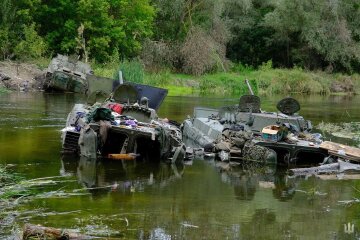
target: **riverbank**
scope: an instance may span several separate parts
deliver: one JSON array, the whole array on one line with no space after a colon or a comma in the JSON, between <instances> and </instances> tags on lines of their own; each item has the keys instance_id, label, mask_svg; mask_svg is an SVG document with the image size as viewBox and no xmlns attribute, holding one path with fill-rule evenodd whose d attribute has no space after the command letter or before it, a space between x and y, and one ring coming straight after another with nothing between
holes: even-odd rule
<instances>
[{"instance_id":1,"label":"riverbank","mask_svg":"<svg viewBox=\"0 0 360 240\"><path fill-rule=\"evenodd\" d=\"M229 72L222 72L198 76L174 73L168 70L161 71L157 73L149 73L145 72L138 66L134 66L128 62L121 65L122 69L125 73L125 77L129 74L135 81L146 84L164 87L169 89L169 95L177 96L196 95L208 95L213 94L220 95L239 95L248 93L248 89L245 83L245 79L249 80L255 93L260 95L273 94L287 94L291 93L308 94L323 94L346 95L356 94L360 93L360 74L354 74L350 75L339 73L327 73L323 71L308 71L300 68L286 69L276 69L272 68L271 62L263 64L259 69L254 69L242 66L234 66ZM96 75L107 77L112 77L117 70L119 65L111 65L101 66L103 67L95 66L94 71Z\"/></svg>"},{"instance_id":2,"label":"riverbank","mask_svg":"<svg viewBox=\"0 0 360 240\"><path fill-rule=\"evenodd\" d=\"M247 94L248 90L244 80L248 78L255 93L260 95L273 94L287 94L291 93L310 94L332 94L341 95L356 94L360 93L360 75L356 74L348 75L339 73L331 74L321 71L308 71L300 68L286 69L273 69L270 63L266 63L257 70L241 66L239 67L233 67L231 71L209 74L198 76L174 73L168 70L164 70L156 73L145 72L139 63L128 62L120 64L126 80L156 86L167 88L170 96L205 95L215 94L220 96L225 95L238 95ZM17 63L9 61L0 62L0 93L10 90L15 91L27 88L31 91L40 90L44 75L46 70L48 59L40 59L35 62L27 63ZM119 63L112 63L110 64L91 64L95 74L99 76L113 78L119 67Z\"/></svg>"}]
</instances>

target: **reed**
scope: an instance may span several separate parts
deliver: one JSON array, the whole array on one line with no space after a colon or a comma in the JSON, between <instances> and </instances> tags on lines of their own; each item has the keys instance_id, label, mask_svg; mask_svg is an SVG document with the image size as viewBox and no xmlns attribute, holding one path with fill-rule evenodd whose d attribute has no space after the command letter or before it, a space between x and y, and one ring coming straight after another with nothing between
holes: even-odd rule
<instances>
[{"instance_id":1,"label":"reed","mask_svg":"<svg viewBox=\"0 0 360 240\"><path fill-rule=\"evenodd\" d=\"M124 81L127 81L137 83L144 83L144 68L141 62L137 60L133 60L129 61L130 60L125 60L120 63L118 69L114 74L114 78L117 79L119 78L119 71L121 70L122 72Z\"/></svg>"}]
</instances>

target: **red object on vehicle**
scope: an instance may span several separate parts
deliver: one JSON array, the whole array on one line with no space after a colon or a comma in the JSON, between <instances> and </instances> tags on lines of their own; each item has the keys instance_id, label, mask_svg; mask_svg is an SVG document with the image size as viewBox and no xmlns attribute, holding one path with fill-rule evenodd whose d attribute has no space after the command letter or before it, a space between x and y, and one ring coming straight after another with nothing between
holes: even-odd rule
<instances>
[{"instance_id":1,"label":"red object on vehicle","mask_svg":"<svg viewBox=\"0 0 360 240\"><path fill-rule=\"evenodd\" d=\"M122 109L123 109L122 105L118 103L114 104L114 106L112 108L112 110L120 114L122 113Z\"/></svg>"},{"instance_id":2,"label":"red object on vehicle","mask_svg":"<svg viewBox=\"0 0 360 240\"><path fill-rule=\"evenodd\" d=\"M122 108L123 109L122 105L118 103L112 103L114 104L109 104L109 108L113 111L118 113L119 114L123 113L122 112Z\"/></svg>"}]
</instances>

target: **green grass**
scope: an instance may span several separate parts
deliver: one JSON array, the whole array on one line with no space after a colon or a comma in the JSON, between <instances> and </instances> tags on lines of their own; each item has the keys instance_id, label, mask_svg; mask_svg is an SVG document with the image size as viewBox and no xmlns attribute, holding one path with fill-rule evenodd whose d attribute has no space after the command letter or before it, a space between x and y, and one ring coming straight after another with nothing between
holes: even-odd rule
<instances>
[{"instance_id":1,"label":"green grass","mask_svg":"<svg viewBox=\"0 0 360 240\"><path fill-rule=\"evenodd\" d=\"M114 78L114 75L118 68L119 67L118 64L110 63L112 64L101 64L91 63L91 66L93 70L95 75L103 77L112 78Z\"/></svg>"},{"instance_id":2,"label":"green grass","mask_svg":"<svg viewBox=\"0 0 360 240\"><path fill-rule=\"evenodd\" d=\"M167 87L168 91L168 96L189 96L200 95L200 92L196 89L191 87L175 86L169 86Z\"/></svg>"},{"instance_id":3,"label":"green grass","mask_svg":"<svg viewBox=\"0 0 360 240\"><path fill-rule=\"evenodd\" d=\"M336 81L341 82L351 81L354 85L355 93L360 93L360 74L347 75L339 73L331 74L321 71L308 71L300 68L286 69L273 69L271 61L265 63L256 70L251 67L238 64L233 64L229 72L222 72L197 76L184 74L174 73L167 69L160 72L154 73L145 72L143 67L137 59L132 61L114 62L106 64L97 64L93 62L91 64L95 74L103 77L116 78L119 69L122 69L125 80L140 83L166 88L169 90L169 95L173 96L178 95L205 95L209 94L224 95L236 95L249 94L248 89L245 83L245 79L249 79L255 94L287 94L291 93L312 94L333 94L340 95L349 93L331 93L331 84Z\"/></svg>"},{"instance_id":4,"label":"green grass","mask_svg":"<svg viewBox=\"0 0 360 240\"><path fill-rule=\"evenodd\" d=\"M22 178L17 175L16 174L9 171L5 166L1 165L0 166L0 206L2 202L3 201L18 197L24 194L24 190L22 188L21 190L17 188L12 189L8 189L9 187L19 183L22 179Z\"/></svg>"},{"instance_id":5,"label":"green grass","mask_svg":"<svg viewBox=\"0 0 360 240\"><path fill-rule=\"evenodd\" d=\"M141 83L172 89L169 92L170 95L177 94L183 95L190 94L215 94L219 95L244 94L248 94L248 89L245 83L245 79L249 79L253 89L256 94L287 94L291 93L312 94L349 94L347 93L331 93L330 88L333 81L342 81L349 77L354 84L355 93L360 93L360 75L356 74L350 76L342 74L328 74L324 72L312 72L296 68L293 69L263 69L244 72L235 72L208 74L201 76L196 76L172 73L169 71L165 71L157 73L145 73L143 82ZM112 72L108 70L106 72Z\"/></svg>"},{"instance_id":6,"label":"green grass","mask_svg":"<svg viewBox=\"0 0 360 240\"><path fill-rule=\"evenodd\" d=\"M11 91L3 87L0 87L0 94L8 93L11 92Z\"/></svg>"}]
</instances>

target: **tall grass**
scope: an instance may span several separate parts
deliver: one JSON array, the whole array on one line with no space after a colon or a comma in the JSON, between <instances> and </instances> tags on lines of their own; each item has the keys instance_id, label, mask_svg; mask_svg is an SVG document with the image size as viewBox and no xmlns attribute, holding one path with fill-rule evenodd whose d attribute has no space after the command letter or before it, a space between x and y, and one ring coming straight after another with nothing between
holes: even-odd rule
<instances>
[{"instance_id":1,"label":"tall grass","mask_svg":"<svg viewBox=\"0 0 360 240\"><path fill-rule=\"evenodd\" d=\"M143 65L140 61L136 60L130 60L132 61L124 60L126 61L122 61L119 66L118 71L115 72L114 76L117 80L119 77L119 71L121 70L122 72L124 81L127 81L137 83L144 83L144 69Z\"/></svg>"},{"instance_id":2,"label":"tall grass","mask_svg":"<svg viewBox=\"0 0 360 240\"><path fill-rule=\"evenodd\" d=\"M360 76L356 74L350 76L343 74L330 74L320 71L309 71L295 67L292 69L273 69L271 62L264 63L259 69L251 71L247 70L237 73L244 77L256 81L259 92L259 94L284 94L291 93L314 94L327 94L331 93L331 86L334 81L343 82L349 79L354 83L354 88L357 92L360 88Z\"/></svg>"},{"instance_id":3,"label":"tall grass","mask_svg":"<svg viewBox=\"0 0 360 240\"><path fill-rule=\"evenodd\" d=\"M174 82L173 81L172 75L170 71L171 70L166 69L166 70L159 72L153 73L149 73L145 75L144 83L146 84L158 86L165 87L169 85L173 85L176 83Z\"/></svg>"}]
</instances>

